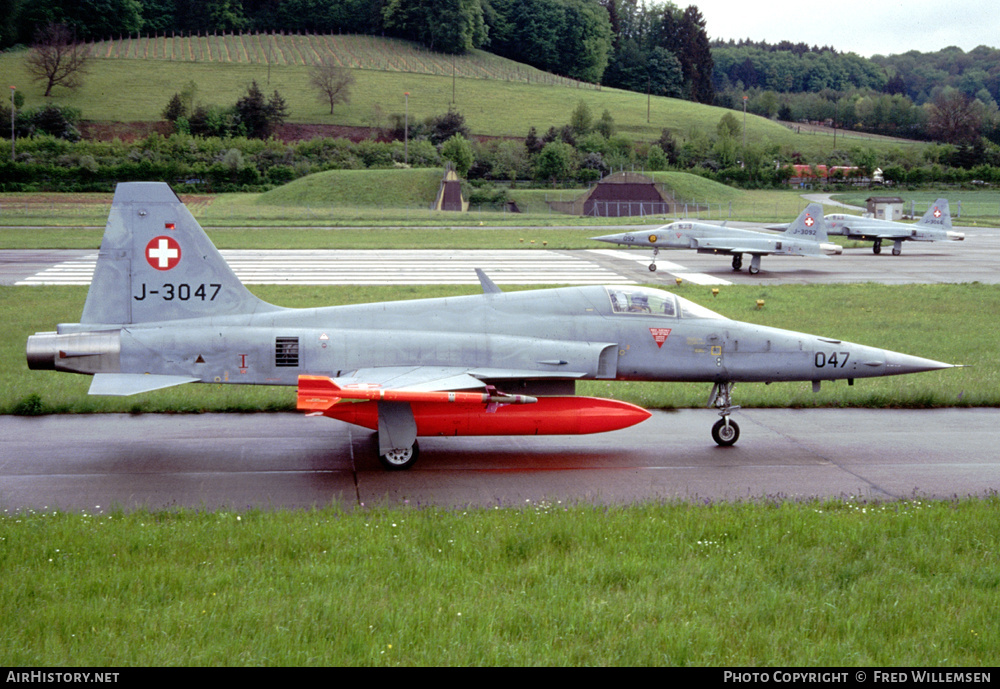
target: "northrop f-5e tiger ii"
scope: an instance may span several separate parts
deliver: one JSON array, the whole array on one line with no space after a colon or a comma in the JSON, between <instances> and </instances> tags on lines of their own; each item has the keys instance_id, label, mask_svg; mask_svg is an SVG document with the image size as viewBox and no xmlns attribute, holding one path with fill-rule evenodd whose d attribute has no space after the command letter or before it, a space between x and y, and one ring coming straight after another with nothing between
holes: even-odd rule
<instances>
[{"instance_id":1,"label":"northrop f-5e tiger ii","mask_svg":"<svg viewBox=\"0 0 1000 689\"><path fill-rule=\"evenodd\" d=\"M594 237L593 240L629 246L653 247L653 258L648 267L651 272L656 270L655 261L660 249L691 249L701 253L731 255L733 271L742 269L743 253L751 256L748 272L753 275L759 273L761 257L765 255L824 256L831 254L839 254L843 251L839 245L828 243L827 232L820 204L810 204L781 234L744 229L731 228L714 224L685 221L674 222L647 233L639 232L630 232Z\"/></svg>"},{"instance_id":2,"label":"northrop f-5e tiger ii","mask_svg":"<svg viewBox=\"0 0 1000 689\"><path fill-rule=\"evenodd\" d=\"M893 241L892 255L897 256L901 254L903 241L964 241L965 234L952 230L952 222L948 200L942 197L934 202L920 220L912 225L895 221L838 213L825 216L829 233L846 236L851 239L873 241L873 254L881 254L882 241Z\"/></svg>"},{"instance_id":3,"label":"northrop f-5e tiger ii","mask_svg":"<svg viewBox=\"0 0 1000 689\"><path fill-rule=\"evenodd\" d=\"M865 378L950 368L950 364L843 341L731 320L666 291L637 286L584 286L505 293L479 270L483 293L467 296L300 309L278 307L260 300L244 287L181 201L165 183L120 183L116 190L92 282L79 323L61 323L55 332L36 333L26 341L29 368L92 374L91 395L129 395L187 383L246 384L298 386L297 406L312 415L331 417L376 431L379 456L386 469L404 469L417 459L417 436L579 434L621 429L645 420L650 412L617 400L575 396L575 384L579 379L713 382L710 402L720 413L711 433L719 445L732 445L739 436L731 394L735 382L812 381Z\"/></svg>"}]
</instances>

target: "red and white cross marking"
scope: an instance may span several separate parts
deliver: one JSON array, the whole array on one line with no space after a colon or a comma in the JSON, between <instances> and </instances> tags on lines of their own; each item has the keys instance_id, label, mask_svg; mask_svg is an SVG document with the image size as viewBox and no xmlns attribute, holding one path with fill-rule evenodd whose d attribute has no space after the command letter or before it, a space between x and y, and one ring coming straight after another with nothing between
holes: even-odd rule
<instances>
[{"instance_id":1,"label":"red and white cross marking","mask_svg":"<svg viewBox=\"0 0 1000 689\"><path fill-rule=\"evenodd\" d=\"M937 218L941 217L942 213L939 208L935 207L934 212L933 214L935 218Z\"/></svg>"},{"instance_id":2,"label":"red and white cross marking","mask_svg":"<svg viewBox=\"0 0 1000 689\"><path fill-rule=\"evenodd\" d=\"M147 262L155 269L163 271L172 269L179 263L181 256L181 248L178 242L171 237L165 236L158 236L149 241L146 247L145 254Z\"/></svg>"},{"instance_id":3,"label":"red and white cross marking","mask_svg":"<svg viewBox=\"0 0 1000 689\"><path fill-rule=\"evenodd\" d=\"M808 227L812 227L815 222L811 215L806 215L806 217L804 221L804 224Z\"/></svg>"}]
</instances>

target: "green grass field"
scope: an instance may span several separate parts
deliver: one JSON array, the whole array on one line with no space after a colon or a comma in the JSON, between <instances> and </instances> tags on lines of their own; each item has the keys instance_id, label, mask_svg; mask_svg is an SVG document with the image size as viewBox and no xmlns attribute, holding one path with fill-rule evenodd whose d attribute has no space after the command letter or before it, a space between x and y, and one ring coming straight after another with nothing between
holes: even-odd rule
<instances>
[{"instance_id":1,"label":"green grass field","mask_svg":"<svg viewBox=\"0 0 1000 689\"><path fill-rule=\"evenodd\" d=\"M866 502L849 499L795 504L784 500L706 504L673 503L623 507L568 505L555 500L528 504L519 509L437 509L425 508L244 512L169 511L124 513L105 506L78 515L47 511L0 515L0 656L9 667L282 666L494 666L961 667L990 669L1000 638L996 612L998 586L996 500Z\"/></svg>"}]
</instances>

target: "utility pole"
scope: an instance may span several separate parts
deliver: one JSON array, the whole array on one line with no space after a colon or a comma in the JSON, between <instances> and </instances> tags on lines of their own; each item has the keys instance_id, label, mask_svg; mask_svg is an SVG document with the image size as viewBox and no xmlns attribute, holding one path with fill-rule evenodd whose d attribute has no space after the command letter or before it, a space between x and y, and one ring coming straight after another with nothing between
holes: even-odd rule
<instances>
[{"instance_id":1,"label":"utility pole","mask_svg":"<svg viewBox=\"0 0 1000 689\"><path fill-rule=\"evenodd\" d=\"M404 133L404 163L408 165L408 103L409 91L404 93L405 100Z\"/></svg>"},{"instance_id":2,"label":"utility pole","mask_svg":"<svg viewBox=\"0 0 1000 689\"><path fill-rule=\"evenodd\" d=\"M651 122L650 121L651 101L651 76L648 75L647 80L647 123Z\"/></svg>"},{"instance_id":3,"label":"utility pole","mask_svg":"<svg viewBox=\"0 0 1000 689\"><path fill-rule=\"evenodd\" d=\"M746 145L746 111L748 96L744 95L742 99L743 101L743 147L745 153Z\"/></svg>"},{"instance_id":4,"label":"utility pole","mask_svg":"<svg viewBox=\"0 0 1000 689\"><path fill-rule=\"evenodd\" d=\"M12 156L11 161L15 162L16 155L15 132L15 95L16 87L12 85L10 86L11 94L11 136Z\"/></svg>"}]
</instances>

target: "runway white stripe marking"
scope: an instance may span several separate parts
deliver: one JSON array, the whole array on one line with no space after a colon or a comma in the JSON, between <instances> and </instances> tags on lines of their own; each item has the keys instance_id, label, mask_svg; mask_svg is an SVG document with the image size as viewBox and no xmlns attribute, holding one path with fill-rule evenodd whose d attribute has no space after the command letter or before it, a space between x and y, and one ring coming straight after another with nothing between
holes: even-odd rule
<instances>
[{"instance_id":1,"label":"runway white stripe marking","mask_svg":"<svg viewBox=\"0 0 1000 689\"><path fill-rule=\"evenodd\" d=\"M665 272L689 282L700 285L732 285L730 281L703 273L691 271L682 265L668 261L658 259L656 263L657 272ZM645 267L651 262L652 255L650 251L639 259L635 251L604 249L596 249L588 251L613 258L639 263Z\"/></svg>"},{"instance_id":2,"label":"runway white stripe marking","mask_svg":"<svg viewBox=\"0 0 1000 689\"><path fill-rule=\"evenodd\" d=\"M245 251L228 250L220 252L238 277L247 284L375 285L396 284L479 284L474 268L482 268L496 284L572 284L635 283L620 274L584 259L542 250L454 250L413 250ZM97 259L97 253L59 263L15 284L20 285L90 285Z\"/></svg>"}]
</instances>

